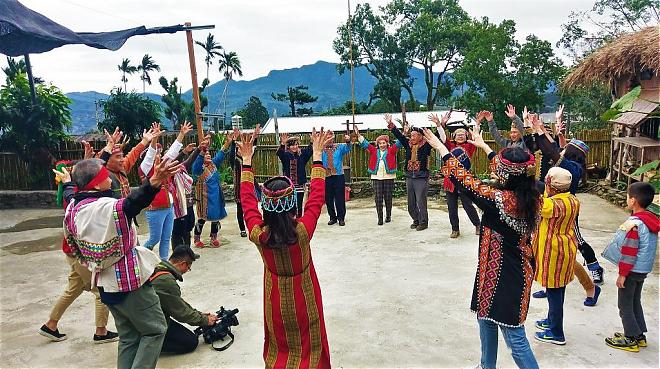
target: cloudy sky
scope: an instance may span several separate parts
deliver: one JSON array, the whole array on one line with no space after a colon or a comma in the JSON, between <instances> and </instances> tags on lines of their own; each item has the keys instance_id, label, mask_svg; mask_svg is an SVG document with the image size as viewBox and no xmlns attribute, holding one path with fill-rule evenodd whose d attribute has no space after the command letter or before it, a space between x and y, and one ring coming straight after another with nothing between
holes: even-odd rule
<instances>
[{"instance_id":1,"label":"cloudy sky","mask_svg":"<svg viewBox=\"0 0 660 369\"><path fill-rule=\"evenodd\" d=\"M216 24L212 32L219 43L228 50L238 52L244 72L243 79L249 80L266 75L270 70L292 68L322 60L335 62L338 58L331 46L338 25L347 19L347 4L345 0L233 0L138 0L18 0L28 7L77 32L93 32L117 30L142 25L149 27L179 24L189 21L194 25ZM123 58L128 58L136 65L145 53L152 55L161 68L161 73L168 78L178 76L185 89L190 88L188 60L184 33L133 37L119 50L114 52L81 46L65 46L46 53L31 56L35 74L55 84L66 92L94 90L107 93L114 86L120 85L120 73L116 68ZM518 40L522 40L531 33L554 43L561 37L560 25L564 23L572 10L587 10L593 5L594 0L461 0L461 5L473 17L488 17L495 22L512 18L516 23ZM201 80L206 74L202 48L196 47L197 72ZM128 89L142 90L142 83L136 75L129 79ZM213 83L221 77L215 66L211 66L210 78ZM198 40L205 40L208 31L196 31L193 37ZM155 77L155 85L146 87L148 91L161 93ZM368 1L374 6L385 5L389 0ZM351 5L367 2L353 0Z\"/></svg>"}]
</instances>

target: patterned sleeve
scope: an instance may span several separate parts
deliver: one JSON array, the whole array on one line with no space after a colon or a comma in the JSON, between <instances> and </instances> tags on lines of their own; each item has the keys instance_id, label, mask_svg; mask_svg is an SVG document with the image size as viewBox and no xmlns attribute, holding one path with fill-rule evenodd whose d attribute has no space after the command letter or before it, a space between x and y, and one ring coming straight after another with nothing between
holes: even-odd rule
<instances>
[{"instance_id":1,"label":"patterned sleeve","mask_svg":"<svg viewBox=\"0 0 660 369\"><path fill-rule=\"evenodd\" d=\"M311 181L309 197L304 208L304 215L300 220L306 228L309 238L311 239L315 230L323 206L325 202L325 181L326 171L320 162L315 162L312 167L311 174Z\"/></svg>"},{"instance_id":2,"label":"patterned sleeve","mask_svg":"<svg viewBox=\"0 0 660 369\"><path fill-rule=\"evenodd\" d=\"M254 227L263 224L263 219L258 207L258 201L255 194L254 179L254 174L251 167L243 166L241 174L240 196L244 214L244 218L248 228L248 232L251 233Z\"/></svg>"},{"instance_id":3,"label":"patterned sleeve","mask_svg":"<svg viewBox=\"0 0 660 369\"><path fill-rule=\"evenodd\" d=\"M558 216L558 214L555 214L555 205L554 201L550 198L547 197L547 193L545 194L544 194L541 212L541 217L544 218L552 218Z\"/></svg>"},{"instance_id":4,"label":"patterned sleeve","mask_svg":"<svg viewBox=\"0 0 660 369\"><path fill-rule=\"evenodd\" d=\"M443 166L441 170L444 176L448 176L451 181L459 190L465 194L483 211L496 209L496 201L495 199L497 190L483 183L468 170L463 167L457 159L450 154L443 156ZM489 159L494 161L495 154L491 153Z\"/></svg>"}]
</instances>

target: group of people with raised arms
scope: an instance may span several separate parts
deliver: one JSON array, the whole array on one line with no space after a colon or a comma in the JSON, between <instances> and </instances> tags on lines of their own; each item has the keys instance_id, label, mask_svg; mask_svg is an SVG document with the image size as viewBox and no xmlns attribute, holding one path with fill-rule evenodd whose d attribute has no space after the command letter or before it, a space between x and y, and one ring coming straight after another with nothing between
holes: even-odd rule
<instances>
[{"instance_id":1,"label":"group of people with raised arms","mask_svg":"<svg viewBox=\"0 0 660 369\"><path fill-rule=\"evenodd\" d=\"M56 171L66 190L65 242L75 282L93 290L115 318L119 334L105 330L105 320L97 318L100 341L120 340L118 367L155 367L172 313L158 313L150 304L159 302L148 281L174 268L166 263L172 238L177 246L220 247L220 221L227 216L219 168L227 158L233 170L239 231L258 247L263 264L264 359L266 368L330 368L330 351L326 332L321 290L313 261L311 244L324 203L328 209L329 225L346 225L343 161L354 145L346 134L342 143L334 143L334 132L313 129L308 146L301 147L300 138L282 134L277 152L284 174L258 184L251 164L260 130L242 134L236 130L228 134L222 147L213 157L209 151L210 135L198 145L183 146L183 138L192 128L187 122L163 156L157 140L162 131L157 123L144 133L143 141L124 158L120 146L121 132L108 133L108 146L97 159L86 159L76 163L70 176L65 169ZM393 137L383 133L372 144L354 128L358 145L368 153L368 171L372 181L378 226L392 222L392 205L398 150L405 150L404 169L411 228L420 232L430 227L427 207L430 172L429 158L433 151L439 152L453 238L459 237L458 198L479 236L477 268L470 306L478 321L481 350L480 368L496 368L499 329L519 368L538 368L537 361L526 337L525 326L534 280L546 288L533 295L548 300L548 314L536 322L535 340L560 345L566 344L563 310L565 289L576 275L586 292L585 306L595 306L601 291L593 282L602 283L602 270L591 247L581 238L577 221L581 205L575 194L584 173L588 146L579 140L565 141L560 109L557 115L557 134L553 136L537 115L524 110L523 119L517 117L514 106L507 106L507 114L513 121L508 140L496 129L491 111L478 112L475 127L445 132L451 113L428 116L438 129L418 128L405 123L402 133L388 113L384 118ZM640 299L642 283L652 264L656 249L649 243L657 239L658 221L644 212L654 192L642 184L629 191L629 204L636 212L628 223L628 232L608 247L608 260L619 264L619 304L625 332L606 339L609 346L630 351L646 346L646 331ZM71 286L46 325L41 330L43 335L58 340L57 320L82 287ZM481 149L490 161L491 180L486 183L471 172L473 155ZM138 245L133 219L145 208L151 236L143 246ZM145 183L133 192L125 185L126 175L146 148L139 170ZM179 249L170 259L183 274L198 256L192 251ZM483 139L479 125L484 118L501 151L494 151ZM199 322L213 324L216 315L189 310ZM576 260L577 250L583 254L594 281ZM205 222L211 222L210 242L201 241ZM535 151L541 151L541 174L537 173ZM193 210L193 197L197 203L197 222ZM310 191L306 202L304 196L307 185ZM311 159L311 174L305 169ZM158 252L148 251L159 244Z\"/></svg>"}]
</instances>

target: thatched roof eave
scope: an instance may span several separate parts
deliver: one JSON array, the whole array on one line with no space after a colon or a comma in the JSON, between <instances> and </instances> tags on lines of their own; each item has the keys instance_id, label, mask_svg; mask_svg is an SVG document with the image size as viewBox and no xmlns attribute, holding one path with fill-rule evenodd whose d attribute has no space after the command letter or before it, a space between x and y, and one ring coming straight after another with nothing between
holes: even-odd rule
<instances>
[{"instance_id":1,"label":"thatched roof eave","mask_svg":"<svg viewBox=\"0 0 660 369\"><path fill-rule=\"evenodd\" d=\"M641 71L648 69L652 70L656 76L660 76L660 26L654 26L645 28L637 32L622 35L595 51L578 64L560 84L561 89L572 89L594 83L603 83L608 85L620 78L628 76L635 76Z\"/></svg>"}]
</instances>

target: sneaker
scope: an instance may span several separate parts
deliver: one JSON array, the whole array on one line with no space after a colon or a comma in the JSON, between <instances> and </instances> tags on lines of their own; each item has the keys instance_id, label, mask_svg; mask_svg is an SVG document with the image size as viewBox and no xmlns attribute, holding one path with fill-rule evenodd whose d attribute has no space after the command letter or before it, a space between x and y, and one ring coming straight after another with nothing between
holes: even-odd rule
<instances>
[{"instance_id":1,"label":"sneaker","mask_svg":"<svg viewBox=\"0 0 660 369\"><path fill-rule=\"evenodd\" d=\"M637 341L624 336L618 336L614 336L605 338L605 343L609 346L613 348L620 349L625 351L634 352L639 352L639 346Z\"/></svg>"},{"instance_id":2,"label":"sneaker","mask_svg":"<svg viewBox=\"0 0 660 369\"><path fill-rule=\"evenodd\" d=\"M542 319L544 320L539 320L535 322L535 326L536 328L541 330L542 331L549 329L549 323L548 319Z\"/></svg>"},{"instance_id":3,"label":"sneaker","mask_svg":"<svg viewBox=\"0 0 660 369\"><path fill-rule=\"evenodd\" d=\"M247 235L246 231L241 231L240 234L241 237L247 237Z\"/></svg>"},{"instance_id":4,"label":"sneaker","mask_svg":"<svg viewBox=\"0 0 660 369\"><path fill-rule=\"evenodd\" d=\"M535 292L532 294L533 298L546 298L547 296L547 294L545 290L540 290L536 292Z\"/></svg>"},{"instance_id":5,"label":"sneaker","mask_svg":"<svg viewBox=\"0 0 660 369\"><path fill-rule=\"evenodd\" d=\"M460 235L460 231L452 231L450 235L450 238L458 238Z\"/></svg>"},{"instance_id":6,"label":"sneaker","mask_svg":"<svg viewBox=\"0 0 660 369\"><path fill-rule=\"evenodd\" d=\"M386 216L385 221L387 223L391 222L391 216Z\"/></svg>"},{"instance_id":7,"label":"sneaker","mask_svg":"<svg viewBox=\"0 0 660 369\"><path fill-rule=\"evenodd\" d=\"M337 223L337 220L336 219L332 219L326 224L331 225L333 225Z\"/></svg>"},{"instance_id":8,"label":"sneaker","mask_svg":"<svg viewBox=\"0 0 660 369\"><path fill-rule=\"evenodd\" d=\"M381 219L379 219L377 224L380 226L384 224L383 220Z\"/></svg>"},{"instance_id":9,"label":"sneaker","mask_svg":"<svg viewBox=\"0 0 660 369\"><path fill-rule=\"evenodd\" d=\"M411 229L415 229L417 228L419 224L417 223L412 223L410 226Z\"/></svg>"},{"instance_id":10,"label":"sneaker","mask_svg":"<svg viewBox=\"0 0 660 369\"><path fill-rule=\"evenodd\" d=\"M209 247L213 248L217 248L220 247L220 241L217 239L212 239L210 242Z\"/></svg>"},{"instance_id":11,"label":"sneaker","mask_svg":"<svg viewBox=\"0 0 660 369\"><path fill-rule=\"evenodd\" d=\"M340 226L345 226L345 222L344 220L340 220L338 221L339 225Z\"/></svg>"},{"instance_id":12,"label":"sneaker","mask_svg":"<svg viewBox=\"0 0 660 369\"><path fill-rule=\"evenodd\" d=\"M420 231L424 230L428 228L428 224L424 223L421 223L423 224L419 224L416 228L416 231Z\"/></svg>"},{"instance_id":13,"label":"sneaker","mask_svg":"<svg viewBox=\"0 0 660 369\"><path fill-rule=\"evenodd\" d=\"M108 330L106 334L102 336L94 334L93 339L94 343L96 344L100 344L112 342L117 341L119 340L119 336L118 333L114 332Z\"/></svg>"},{"instance_id":14,"label":"sneaker","mask_svg":"<svg viewBox=\"0 0 660 369\"><path fill-rule=\"evenodd\" d=\"M43 336L53 341L57 342L62 341L67 339L67 338L66 334L64 334L60 333L58 329L54 330L49 329L45 324L39 329L38 333Z\"/></svg>"},{"instance_id":15,"label":"sneaker","mask_svg":"<svg viewBox=\"0 0 660 369\"><path fill-rule=\"evenodd\" d=\"M549 329L544 330L546 331L540 332L536 332L534 338L539 341L559 345L565 345L566 341L564 337L555 337Z\"/></svg>"},{"instance_id":16,"label":"sneaker","mask_svg":"<svg viewBox=\"0 0 660 369\"><path fill-rule=\"evenodd\" d=\"M637 342L639 347L648 347L646 337L644 334L640 334L639 336L634 337L634 338ZM614 337L625 337L623 333L619 332L615 332L614 335Z\"/></svg>"},{"instance_id":17,"label":"sneaker","mask_svg":"<svg viewBox=\"0 0 660 369\"><path fill-rule=\"evenodd\" d=\"M591 297L587 297L583 303L585 306L592 307L596 305L600 294L601 292L601 286L600 288L597 284L595 287L595 293L593 298Z\"/></svg>"},{"instance_id":18,"label":"sneaker","mask_svg":"<svg viewBox=\"0 0 660 369\"><path fill-rule=\"evenodd\" d=\"M204 248L205 246L205 245L202 241L198 240L196 241L195 241L194 245L196 246L194 247L200 248Z\"/></svg>"},{"instance_id":19,"label":"sneaker","mask_svg":"<svg viewBox=\"0 0 660 369\"><path fill-rule=\"evenodd\" d=\"M591 271L593 282L594 284L598 285L602 285L604 281L604 269L601 267L597 268L599 269L593 270Z\"/></svg>"}]
</instances>

